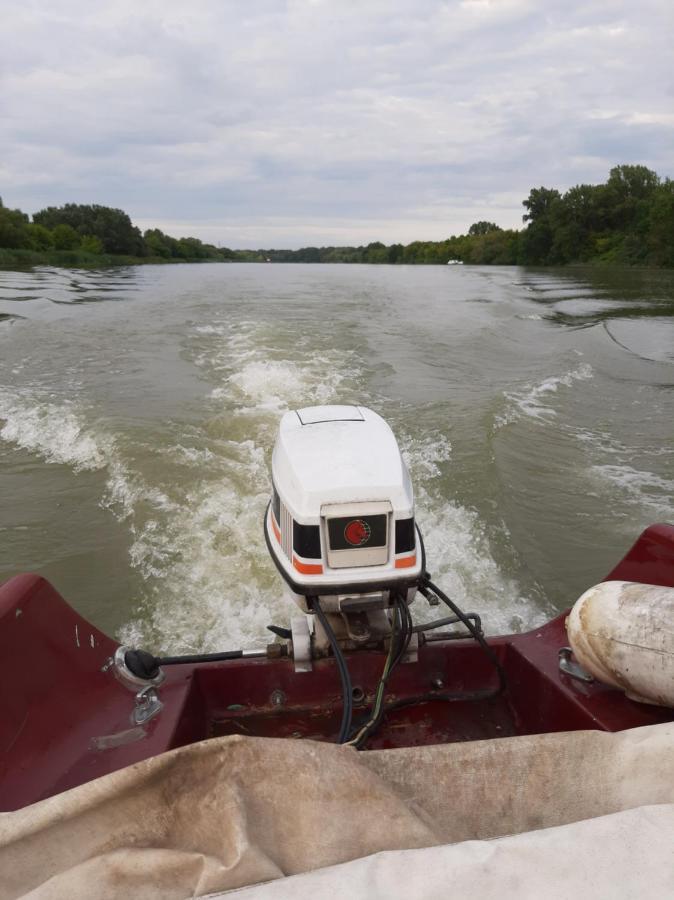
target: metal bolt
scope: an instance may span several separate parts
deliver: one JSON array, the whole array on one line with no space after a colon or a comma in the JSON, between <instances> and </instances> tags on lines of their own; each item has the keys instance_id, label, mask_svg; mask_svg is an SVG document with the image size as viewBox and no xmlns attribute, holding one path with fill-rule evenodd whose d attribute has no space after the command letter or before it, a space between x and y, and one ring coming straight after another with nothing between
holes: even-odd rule
<instances>
[{"instance_id":1,"label":"metal bolt","mask_svg":"<svg viewBox=\"0 0 674 900\"><path fill-rule=\"evenodd\" d=\"M283 691L279 689L275 689L270 696L270 701L273 706L278 707L283 706L286 702L286 696Z\"/></svg>"}]
</instances>

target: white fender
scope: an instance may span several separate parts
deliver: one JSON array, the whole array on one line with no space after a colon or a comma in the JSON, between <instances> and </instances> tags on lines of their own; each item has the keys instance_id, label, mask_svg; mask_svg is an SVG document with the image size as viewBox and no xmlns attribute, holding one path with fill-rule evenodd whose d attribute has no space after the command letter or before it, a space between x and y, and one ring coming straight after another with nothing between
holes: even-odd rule
<instances>
[{"instance_id":1,"label":"white fender","mask_svg":"<svg viewBox=\"0 0 674 900\"><path fill-rule=\"evenodd\" d=\"M581 596L574 606L566 622L568 637L575 656L581 666L601 682L623 689L628 697L637 701L674 708L674 588L611 580L592 587Z\"/></svg>"}]
</instances>

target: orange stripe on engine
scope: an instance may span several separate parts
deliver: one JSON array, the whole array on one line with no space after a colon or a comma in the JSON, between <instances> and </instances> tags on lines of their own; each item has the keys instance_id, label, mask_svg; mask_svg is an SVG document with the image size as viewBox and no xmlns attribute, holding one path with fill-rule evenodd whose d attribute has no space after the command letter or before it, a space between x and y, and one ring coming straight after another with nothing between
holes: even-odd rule
<instances>
[{"instance_id":1,"label":"orange stripe on engine","mask_svg":"<svg viewBox=\"0 0 674 900\"><path fill-rule=\"evenodd\" d=\"M307 564L300 561L293 555L293 566L301 573L307 575L318 575L323 574L323 566L319 564Z\"/></svg>"},{"instance_id":2,"label":"orange stripe on engine","mask_svg":"<svg viewBox=\"0 0 674 900\"><path fill-rule=\"evenodd\" d=\"M272 526L273 531L277 541L281 544L281 534L279 529L275 521L273 514L270 514L270 518Z\"/></svg>"},{"instance_id":3,"label":"orange stripe on engine","mask_svg":"<svg viewBox=\"0 0 674 900\"><path fill-rule=\"evenodd\" d=\"M395 560L395 567L396 569L413 567L416 563L416 553L414 555L407 557Z\"/></svg>"}]
</instances>

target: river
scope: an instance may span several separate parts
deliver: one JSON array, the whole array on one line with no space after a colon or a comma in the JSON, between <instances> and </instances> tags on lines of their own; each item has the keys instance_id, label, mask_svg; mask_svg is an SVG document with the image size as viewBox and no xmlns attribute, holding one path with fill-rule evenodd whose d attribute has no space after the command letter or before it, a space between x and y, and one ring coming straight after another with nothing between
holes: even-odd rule
<instances>
[{"instance_id":1,"label":"river","mask_svg":"<svg viewBox=\"0 0 674 900\"><path fill-rule=\"evenodd\" d=\"M574 601L585 588L603 578L646 525L674 519L674 272L576 269L207 264L81 271L46 268L0 272L0 581L22 570L42 573L86 617L108 633L154 650L210 650L263 644L267 623L287 624L291 609L262 539L262 519L270 488L268 465L279 418L287 408L334 402L369 405L390 421L410 466L432 574L462 607L480 612L489 633L531 628ZM415 616L428 616L419 598Z\"/></svg>"}]
</instances>

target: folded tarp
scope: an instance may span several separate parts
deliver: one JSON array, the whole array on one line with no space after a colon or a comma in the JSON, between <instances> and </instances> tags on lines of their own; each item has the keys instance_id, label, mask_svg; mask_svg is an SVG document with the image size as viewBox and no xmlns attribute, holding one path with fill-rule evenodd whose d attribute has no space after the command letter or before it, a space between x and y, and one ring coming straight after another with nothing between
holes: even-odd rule
<instances>
[{"instance_id":1,"label":"folded tarp","mask_svg":"<svg viewBox=\"0 0 674 900\"><path fill-rule=\"evenodd\" d=\"M220 892L335 865L388 850L402 851L519 834L648 806L674 803L674 723L611 734L591 731L517 737L498 740L360 753L348 748L305 741L233 737L210 740L161 755L16 812L0 815L0 898L128 898L182 898ZM370 876L384 879L387 854L352 867L355 881L350 896L379 896L379 880L365 889ZM593 853L611 867L607 847L587 845L589 831L580 828L577 839L567 834L559 847L590 864ZM525 850L524 857L514 855L513 869L502 870L526 897L522 885L538 877L536 852ZM641 810L638 827L655 835L667 822L672 846L671 809ZM481 870L480 853L493 854L494 844L469 844L458 868ZM659 864L674 871L674 861L656 840L646 841L648 866ZM618 816L609 831L624 854L630 854L629 829ZM415 895L402 862L388 896ZM421 852L410 866L410 879L427 865ZM508 857L507 840L498 851L498 860ZM545 843L552 831L531 836ZM450 854L448 872L457 867Z\"/></svg>"},{"instance_id":2,"label":"folded tarp","mask_svg":"<svg viewBox=\"0 0 674 900\"><path fill-rule=\"evenodd\" d=\"M568 900L572 898L591 898L595 900L672 900L674 896L674 804L643 807L593 819L489 841L471 841L416 850L387 851L336 866L231 892L210 895L211 900L227 897L236 900L315 900L319 898L362 900L381 898L388 900L445 900L449 897L482 900Z\"/></svg>"}]
</instances>

